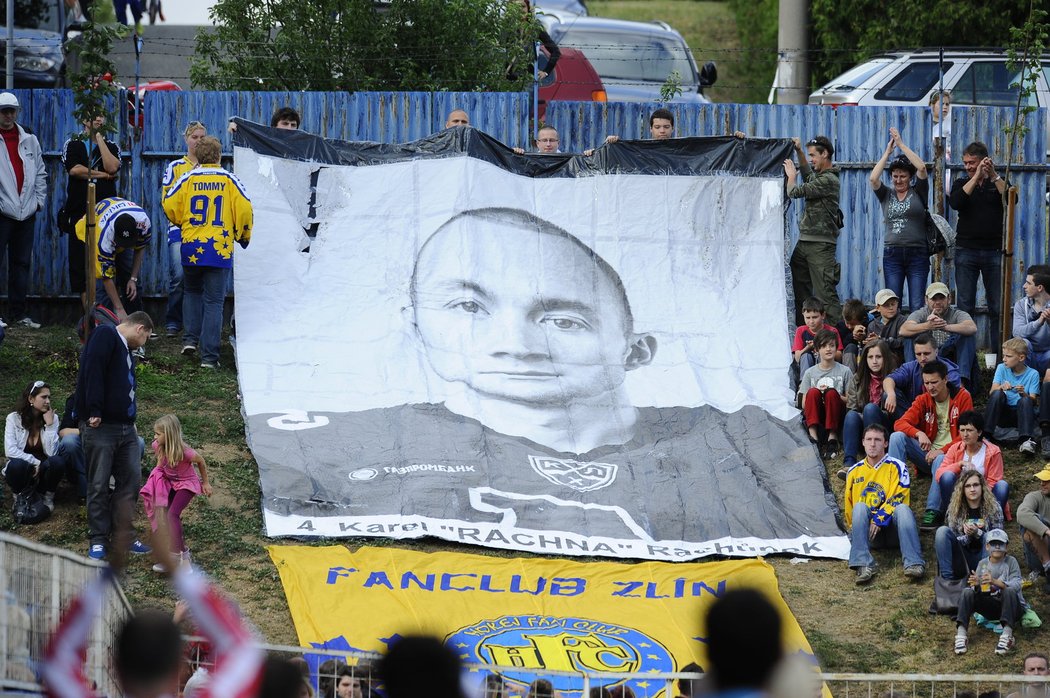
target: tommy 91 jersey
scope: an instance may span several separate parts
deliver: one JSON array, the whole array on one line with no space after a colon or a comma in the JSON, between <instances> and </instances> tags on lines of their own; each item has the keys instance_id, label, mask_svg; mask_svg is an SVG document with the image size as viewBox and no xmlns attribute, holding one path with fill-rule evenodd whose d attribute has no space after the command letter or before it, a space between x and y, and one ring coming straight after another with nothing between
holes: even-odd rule
<instances>
[{"instance_id":1,"label":"tommy 91 jersey","mask_svg":"<svg viewBox=\"0 0 1050 698\"><path fill-rule=\"evenodd\" d=\"M163 200L163 207L170 221L181 229L181 254L183 266L231 267L234 241L246 247L250 239L253 217L251 202L238 179L232 174L217 165L203 165L186 173L173 184Z\"/></svg>"}]
</instances>

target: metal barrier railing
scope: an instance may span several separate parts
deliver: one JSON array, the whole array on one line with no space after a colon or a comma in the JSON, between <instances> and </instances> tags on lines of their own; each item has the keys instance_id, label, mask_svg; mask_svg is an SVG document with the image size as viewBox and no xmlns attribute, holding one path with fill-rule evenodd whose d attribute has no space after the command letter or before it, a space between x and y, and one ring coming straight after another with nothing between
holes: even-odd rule
<instances>
[{"instance_id":1,"label":"metal barrier railing","mask_svg":"<svg viewBox=\"0 0 1050 698\"><path fill-rule=\"evenodd\" d=\"M63 550L39 544L5 532L0 532L0 660L0 695L9 691L32 691L37 689L38 667L50 633L66 607L90 579L96 577L102 565ZM130 605L121 590L112 585L102 609L102 622L95 624L87 655L87 675L96 685L101 694L116 695L118 691L107 660L111 639L131 610Z\"/></svg>"}]
</instances>

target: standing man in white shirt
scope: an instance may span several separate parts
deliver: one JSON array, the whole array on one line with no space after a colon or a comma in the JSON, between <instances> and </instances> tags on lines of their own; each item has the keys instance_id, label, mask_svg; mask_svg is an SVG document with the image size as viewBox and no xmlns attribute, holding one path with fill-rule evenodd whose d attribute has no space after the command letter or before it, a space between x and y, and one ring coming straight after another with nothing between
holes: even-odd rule
<instances>
[{"instance_id":1,"label":"standing man in white shirt","mask_svg":"<svg viewBox=\"0 0 1050 698\"><path fill-rule=\"evenodd\" d=\"M5 147L0 148L0 256L6 249L8 266L8 317L19 324L35 329L41 326L30 318L26 303L36 215L45 205L47 185L46 172L38 138L16 122L20 108L17 98L9 92L1 92L0 97L0 131Z\"/></svg>"}]
</instances>

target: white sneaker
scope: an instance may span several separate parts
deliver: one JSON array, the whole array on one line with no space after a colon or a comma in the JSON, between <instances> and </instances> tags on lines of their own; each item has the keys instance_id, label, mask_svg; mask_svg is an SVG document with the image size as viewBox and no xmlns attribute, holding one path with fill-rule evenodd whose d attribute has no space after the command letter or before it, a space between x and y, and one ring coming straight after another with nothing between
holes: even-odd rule
<instances>
[{"instance_id":1,"label":"white sneaker","mask_svg":"<svg viewBox=\"0 0 1050 698\"><path fill-rule=\"evenodd\" d=\"M1038 446L1034 439L1029 438L1022 443L1019 447L1019 451L1024 454L1029 455L1034 455L1037 451Z\"/></svg>"},{"instance_id":2,"label":"white sneaker","mask_svg":"<svg viewBox=\"0 0 1050 698\"><path fill-rule=\"evenodd\" d=\"M2 318L1 316L0 318L0 328L6 328L8 325Z\"/></svg>"},{"instance_id":3,"label":"white sneaker","mask_svg":"<svg viewBox=\"0 0 1050 698\"><path fill-rule=\"evenodd\" d=\"M44 505L52 512L54 511L54 502L55 492L44 492L42 497Z\"/></svg>"},{"instance_id":4,"label":"white sneaker","mask_svg":"<svg viewBox=\"0 0 1050 698\"><path fill-rule=\"evenodd\" d=\"M21 319L17 324L26 327L30 329L40 329L41 325L33 320L27 316Z\"/></svg>"},{"instance_id":5,"label":"white sneaker","mask_svg":"<svg viewBox=\"0 0 1050 698\"><path fill-rule=\"evenodd\" d=\"M146 354L144 348L145 347L139 347L131 351L131 355L141 360L146 358Z\"/></svg>"}]
</instances>

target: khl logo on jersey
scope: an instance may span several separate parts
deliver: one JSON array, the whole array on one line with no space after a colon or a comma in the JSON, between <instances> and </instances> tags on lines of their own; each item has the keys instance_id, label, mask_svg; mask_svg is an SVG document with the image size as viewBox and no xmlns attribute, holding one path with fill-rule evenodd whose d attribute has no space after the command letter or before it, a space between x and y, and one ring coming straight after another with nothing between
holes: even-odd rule
<instances>
[{"instance_id":1,"label":"khl logo on jersey","mask_svg":"<svg viewBox=\"0 0 1050 698\"><path fill-rule=\"evenodd\" d=\"M529 460L534 470L546 479L557 485L566 486L581 492L593 491L607 486L615 480L618 469L616 464L596 462L581 462L569 459L562 459L551 457L529 455Z\"/></svg>"}]
</instances>

